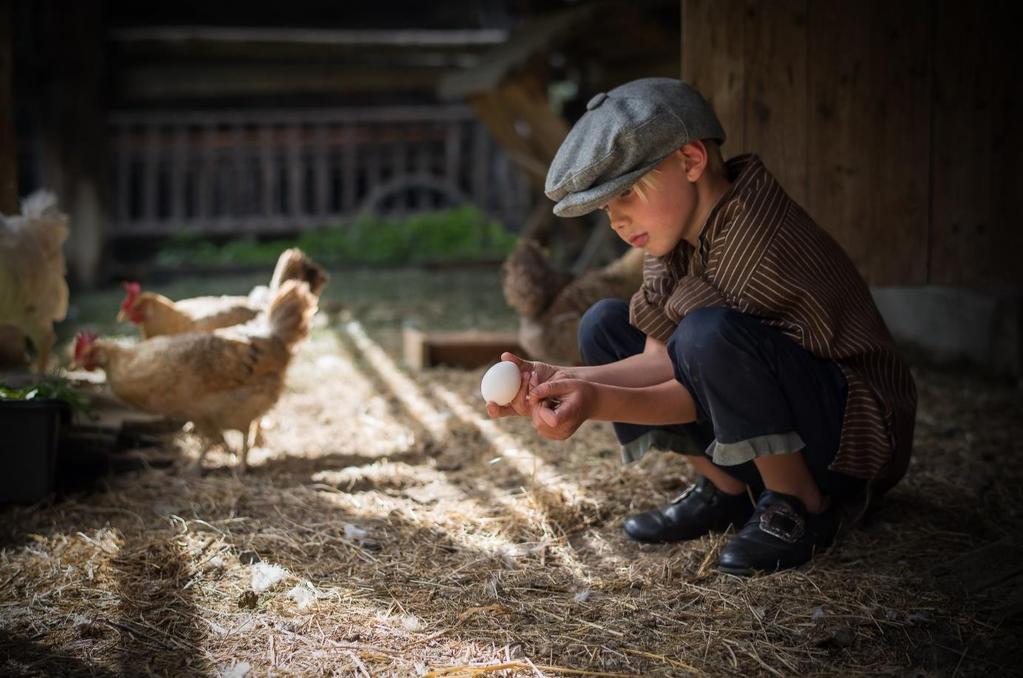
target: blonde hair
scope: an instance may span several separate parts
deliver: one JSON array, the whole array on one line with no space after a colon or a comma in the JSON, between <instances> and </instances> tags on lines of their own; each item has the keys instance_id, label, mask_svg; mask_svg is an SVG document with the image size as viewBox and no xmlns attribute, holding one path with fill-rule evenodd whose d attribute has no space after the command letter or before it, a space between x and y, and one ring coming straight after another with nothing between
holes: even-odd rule
<instances>
[{"instance_id":1,"label":"blonde hair","mask_svg":"<svg viewBox=\"0 0 1023 678\"><path fill-rule=\"evenodd\" d=\"M703 140L707 153L707 160L706 171L715 176L725 176L725 165L718 142L711 140ZM658 168L654 168L642 176L632 187L643 202L648 202L647 189L658 191L661 172ZM680 162L685 169L685 159L681 158Z\"/></svg>"},{"instance_id":2,"label":"blonde hair","mask_svg":"<svg viewBox=\"0 0 1023 678\"><path fill-rule=\"evenodd\" d=\"M703 140L707 153L707 160L706 171L715 176L725 176L725 166L719 142L711 140ZM636 182L630 188L635 191L643 203L649 202L647 190L659 190L662 171L655 167L646 173ZM685 169L685 159L681 158L680 162ZM606 204L602 209L607 210Z\"/></svg>"},{"instance_id":3,"label":"blonde hair","mask_svg":"<svg viewBox=\"0 0 1023 678\"><path fill-rule=\"evenodd\" d=\"M662 173L659 169L654 168L642 176L632 187L636 192L644 203L649 201L646 191L648 189L656 191L659 187L660 176Z\"/></svg>"}]
</instances>

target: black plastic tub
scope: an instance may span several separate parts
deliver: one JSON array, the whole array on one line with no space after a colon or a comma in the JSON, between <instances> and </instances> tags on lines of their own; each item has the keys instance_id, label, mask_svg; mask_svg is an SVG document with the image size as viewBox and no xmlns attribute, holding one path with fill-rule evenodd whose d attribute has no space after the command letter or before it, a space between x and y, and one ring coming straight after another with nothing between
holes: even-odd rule
<instances>
[{"instance_id":1,"label":"black plastic tub","mask_svg":"<svg viewBox=\"0 0 1023 678\"><path fill-rule=\"evenodd\" d=\"M66 402L56 399L35 399L31 400L0 400L0 503L13 503L30 504L44 500L53 492L57 452L60 443L62 430L66 430L70 423L71 409Z\"/></svg>"}]
</instances>

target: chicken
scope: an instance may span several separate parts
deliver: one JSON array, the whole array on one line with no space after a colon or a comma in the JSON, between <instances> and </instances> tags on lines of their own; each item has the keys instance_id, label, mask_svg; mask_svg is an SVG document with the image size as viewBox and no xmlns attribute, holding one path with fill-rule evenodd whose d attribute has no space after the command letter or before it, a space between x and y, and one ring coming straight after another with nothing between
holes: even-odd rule
<instances>
[{"instance_id":1,"label":"chicken","mask_svg":"<svg viewBox=\"0 0 1023 678\"><path fill-rule=\"evenodd\" d=\"M603 298L629 298L642 284L643 250L632 249L605 267L587 272L577 277L554 269L549 264L538 243L531 240L521 240L503 264L503 291L507 302L519 315L519 343L532 358L558 364L579 364L580 358L577 341L579 321L589 307Z\"/></svg>"},{"instance_id":2,"label":"chicken","mask_svg":"<svg viewBox=\"0 0 1023 678\"><path fill-rule=\"evenodd\" d=\"M162 295L150 292L142 292L138 283L128 282L124 284L126 295L118 315L120 321L127 320L139 326L143 338L199 331L206 332L251 321L265 309L269 298L285 280L301 280L307 283L312 293L318 296L329 278L326 272L297 248L284 251L279 258L269 286L256 286L248 296L206 296L174 301Z\"/></svg>"},{"instance_id":3,"label":"chicken","mask_svg":"<svg viewBox=\"0 0 1023 678\"><path fill-rule=\"evenodd\" d=\"M160 336L181 334L191 332L206 332L247 322L257 317L260 311L258 302L247 297L225 296L220 297L210 296L174 301L165 296L151 292L142 292L138 282L125 282L124 287L126 294L117 317L120 322L127 320L139 326L143 339Z\"/></svg>"},{"instance_id":4,"label":"chicken","mask_svg":"<svg viewBox=\"0 0 1023 678\"><path fill-rule=\"evenodd\" d=\"M160 336L133 344L120 343L81 332L76 338L74 351L75 363L88 370L103 368L110 388L116 397L137 408L174 419L190 421L206 442L197 464L201 464L206 452L213 443L224 443L223 430L238 430L244 435L238 466L243 473L246 468L248 450L258 434L258 420L276 403L284 387L285 374L296 345L308 335L311 319L317 308L317 299L305 281L288 280L282 283L270 301L267 314L245 325L212 331Z\"/></svg>"},{"instance_id":5,"label":"chicken","mask_svg":"<svg viewBox=\"0 0 1023 678\"><path fill-rule=\"evenodd\" d=\"M42 373L46 368L49 354L56 340L52 322L64 320L68 309L69 291L65 276L65 262L62 246L68 235L67 216L57 209L54 193L35 192L22 202L22 215L6 217L0 214L0 325L13 326L17 332L8 329L3 333L7 343L14 344L4 352L24 353L23 333L29 340L37 353L37 370Z\"/></svg>"}]
</instances>

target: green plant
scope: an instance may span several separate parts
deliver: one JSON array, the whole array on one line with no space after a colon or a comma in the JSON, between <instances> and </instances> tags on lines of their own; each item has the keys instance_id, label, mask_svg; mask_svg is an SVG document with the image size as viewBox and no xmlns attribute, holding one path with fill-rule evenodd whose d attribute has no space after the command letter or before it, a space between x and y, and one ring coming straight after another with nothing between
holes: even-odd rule
<instances>
[{"instance_id":1,"label":"green plant","mask_svg":"<svg viewBox=\"0 0 1023 678\"><path fill-rule=\"evenodd\" d=\"M18 387L0 383L0 401L25 401L49 399L55 399L64 401L76 412L88 413L91 408L88 398L83 394L75 389L64 379L60 377L45 377L36 383L28 386Z\"/></svg>"},{"instance_id":2,"label":"green plant","mask_svg":"<svg viewBox=\"0 0 1023 678\"><path fill-rule=\"evenodd\" d=\"M185 263L205 265L239 264L262 265L272 264L283 249L294 246L300 247L313 258L326 263L387 264L408 264L443 261L466 261L505 256L514 246L515 238L499 222L489 219L479 210L470 205L443 211L420 213L399 219L384 219L376 217L360 217L351 222L308 231L295 238L261 241L251 237L234 240L219 245L190 232L170 238L157 254L157 262L162 265L179 265Z\"/></svg>"}]
</instances>

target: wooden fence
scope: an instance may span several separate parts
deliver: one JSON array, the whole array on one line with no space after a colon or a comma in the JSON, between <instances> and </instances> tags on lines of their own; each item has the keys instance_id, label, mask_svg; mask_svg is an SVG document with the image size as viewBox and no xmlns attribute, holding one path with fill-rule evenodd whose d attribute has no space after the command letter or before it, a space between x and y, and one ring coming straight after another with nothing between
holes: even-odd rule
<instances>
[{"instance_id":1,"label":"wooden fence","mask_svg":"<svg viewBox=\"0 0 1023 678\"><path fill-rule=\"evenodd\" d=\"M460 106L427 106L322 110L162 112L118 113L110 116L113 163L114 237L157 236L186 231L208 235L285 233L347 221L361 213L392 216L471 203L516 230L529 212L529 182L507 158L468 108Z\"/></svg>"}]
</instances>

